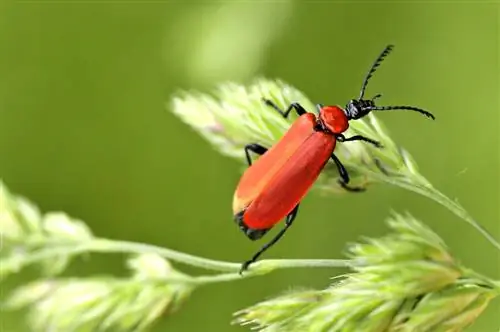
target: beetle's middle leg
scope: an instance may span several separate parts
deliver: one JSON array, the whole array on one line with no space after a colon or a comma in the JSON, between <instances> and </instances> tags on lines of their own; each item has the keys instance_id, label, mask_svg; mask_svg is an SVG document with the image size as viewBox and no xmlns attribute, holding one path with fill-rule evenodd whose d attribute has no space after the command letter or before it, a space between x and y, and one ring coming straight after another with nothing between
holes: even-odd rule
<instances>
[{"instance_id":1,"label":"beetle's middle leg","mask_svg":"<svg viewBox=\"0 0 500 332\"><path fill-rule=\"evenodd\" d=\"M335 163L338 169L340 177L339 182L339 183L342 187L348 191L353 192L362 192L366 190L365 188L359 187L353 187L348 185L349 181L350 181L348 173L344 166L340 161L335 155L336 154L332 154L331 158Z\"/></svg>"},{"instance_id":2,"label":"beetle's middle leg","mask_svg":"<svg viewBox=\"0 0 500 332\"><path fill-rule=\"evenodd\" d=\"M280 240L281 238L289 228L291 226L297 215L300 203L295 206L295 207L287 216L285 221L285 225L273 239L266 244L258 251L254 255L251 259L243 263L240 270L240 274L247 270L250 264L254 263L263 253Z\"/></svg>"}]
</instances>

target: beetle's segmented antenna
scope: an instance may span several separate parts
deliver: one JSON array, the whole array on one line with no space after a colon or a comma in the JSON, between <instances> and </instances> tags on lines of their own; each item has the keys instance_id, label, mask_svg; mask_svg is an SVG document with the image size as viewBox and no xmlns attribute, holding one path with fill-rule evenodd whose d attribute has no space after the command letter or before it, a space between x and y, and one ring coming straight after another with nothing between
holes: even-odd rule
<instances>
[{"instance_id":1,"label":"beetle's segmented antenna","mask_svg":"<svg viewBox=\"0 0 500 332\"><path fill-rule=\"evenodd\" d=\"M362 100L369 80L372 76L376 70L379 65L381 64L384 59L392 50L394 46L395 45L388 45L378 57L374 63L373 64L366 76L362 86L358 100Z\"/></svg>"},{"instance_id":2,"label":"beetle's segmented antenna","mask_svg":"<svg viewBox=\"0 0 500 332\"><path fill-rule=\"evenodd\" d=\"M433 114L429 112L419 108L411 106L376 106L372 107L368 107L365 109L370 110L382 111L389 110L409 110L418 112L434 120L435 118Z\"/></svg>"}]
</instances>

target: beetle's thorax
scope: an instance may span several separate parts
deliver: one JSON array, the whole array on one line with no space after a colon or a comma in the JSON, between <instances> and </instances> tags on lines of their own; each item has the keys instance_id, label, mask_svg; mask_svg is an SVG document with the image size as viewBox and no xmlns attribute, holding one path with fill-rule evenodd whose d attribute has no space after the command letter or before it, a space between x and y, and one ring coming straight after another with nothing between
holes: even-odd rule
<instances>
[{"instance_id":1,"label":"beetle's thorax","mask_svg":"<svg viewBox=\"0 0 500 332\"><path fill-rule=\"evenodd\" d=\"M317 126L316 130L319 130L333 134L340 134L344 132L348 129L349 125L349 120L345 110L338 106L325 106L320 109L318 118L317 122Z\"/></svg>"}]
</instances>

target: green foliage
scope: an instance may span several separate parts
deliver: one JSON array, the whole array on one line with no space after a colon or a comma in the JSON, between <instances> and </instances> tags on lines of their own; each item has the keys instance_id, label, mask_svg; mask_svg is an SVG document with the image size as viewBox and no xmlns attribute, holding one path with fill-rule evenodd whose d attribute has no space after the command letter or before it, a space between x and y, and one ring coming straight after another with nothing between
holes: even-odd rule
<instances>
[{"instance_id":1,"label":"green foliage","mask_svg":"<svg viewBox=\"0 0 500 332\"><path fill-rule=\"evenodd\" d=\"M265 275L277 269L325 267L350 267L351 273L336 278L336 282L326 289L291 292L254 305L237 313L235 323L244 325L251 324L265 331L457 331L470 325L500 291L500 284L465 268L453 256L438 235L411 216L394 214L388 221L392 232L386 236L348 245L347 259L307 260L274 259L257 261L243 277L239 275L240 263L217 261L151 245L99 238L81 221L59 212L41 213L36 206L25 199L11 193L0 183L0 226L3 244L0 256L0 275L2 279L20 272L25 266L41 266L41 279L22 285L3 301L3 310L28 309L28 325L35 331L113 331L146 330L157 320L178 310L196 288L200 286ZM261 79L247 87L232 83L221 86L215 97L198 93L179 93L172 101L172 111L209 141L217 151L243 161L243 145L251 141L271 146L289 126L289 122L267 108L262 102L263 97L269 98L285 109L291 101L298 101L311 111L314 106L301 92L282 82ZM385 183L411 190L435 200L475 227L498 248L498 244L462 207L439 192L419 173L417 165L408 152L396 145L380 122L371 114L367 119L353 122L348 134L362 134L381 141L385 148L378 149L358 141L339 145L338 154L350 171L356 184ZM103 276L79 277L59 277L75 256L90 253L127 253L128 277ZM336 168L329 164L314 189L325 192L339 192ZM217 272L205 275L188 275L173 267L171 261Z\"/></svg>"},{"instance_id":2,"label":"green foliage","mask_svg":"<svg viewBox=\"0 0 500 332\"><path fill-rule=\"evenodd\" d=\"M199 133L219 152L244 161L244 145L251 141L267 146L272 146L296 118L293 113L287 120L264 104L262 98L270 99L282 109L286 109L292 102L299 102L310 112L316 111L315 105L301 92L283 81L260 78L248 86L232 83L222 84L214 95L191 92L181 92L172 100L171 107L173 113ZM372 112L364 118L352 122L345 136L360 134L376 140L383 144L382 150L364 142L356 141L338 144L335 151L349 172L353 185L365 187L372 183L384 183L394 185L427 197L442 205L476 229L500 251L500 244L492 235L470 216L466 210L456 201L450 199L438 190L419 172L417 164L409 152L395 143L382 123ZM316 183L315 187L325 192L346 193L338 184L338 173L334 163L330 160Z\"/></svg>"},{"instance_id":3,"label":"green foliage","mask_svg":"<svg viewBox=\"0 0 500 332\"><path fill-rule=\"evenodd\" d=\"M458 331L470 325L491 299L499 294L499 289L487 278L476 276L470 279L467 272L452 256L440 238L428 228L411 216L395 214L388 222L393 232L386 236L378 239L369 239L362 243L355 243L348 248L348 255L352 260L352 268L354 272L343 277L325 290L292 292L257 304L237 313L236 323L244 325L252 324L262 331L444 331Z\"/></svg>"},{"instance_id":4,"label":"green foliage","mask_svg":"<svg viewBox=\"0 0 500 332\"><path fill-rule=\"evenodd\" d=\"M83 222L69 218L65 213L49 213L42 215L36 206L24 198L10 195L5 186L0 183L0 226L3 244L2 253L2 264L0 264L0 279L19 270L25 266L35 262L49 275L54 275L64 270L69 263L70 255L63 254L57 255L51 255L55 250L64 254L64 247L76 247L90 240L93 236L91 232Z\"/></svg>"},{"instance_id":5,"label":"green foliage","mask_svg":"<svg viewBox=\"0 0 500 332\"><path fill-rule=\"evenodd\" d=\"M27 306L31 306L29 321L32 328L37 331L47 331L51 330L60 331L88 331L105 330L118 331L143 330L150 326L153 322L163 315L175 312L192 291L191 285L187 282L165 282L165 278L176 276L181 280L184 276L172 269L169 263L158 255L150 254L144 254L132 258L127 261L133 275L129 278L101 277L44 279L22 286L11 295L4 307L10 309L17 309Z\"/></svg>"}]
</instances>

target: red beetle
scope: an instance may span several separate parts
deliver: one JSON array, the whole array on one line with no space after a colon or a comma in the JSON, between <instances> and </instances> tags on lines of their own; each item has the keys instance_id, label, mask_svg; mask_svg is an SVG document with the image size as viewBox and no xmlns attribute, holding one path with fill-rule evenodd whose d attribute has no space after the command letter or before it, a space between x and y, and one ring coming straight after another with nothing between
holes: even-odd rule
<instances>
[{"instance_id":1,"label":"red beetle","mask_svg":"<svg viewBox=\"0 0 500 332\"><path fill-rule=\"evenodd\" d=\"M340 175L339 184L347 190L359 192L364 189L349 186L349 175L339 159L333 154L337 141L342 142L361 140L381 148L381 143L358 134L347 139L343 134L349 128L349 120L362 118L371 111L396 110L412 110L434 119L432 114L422 109L410 106L376 106L374 101L379 95L367 100L363 98L367 83L377 68L394 46L388 45L371 67L363 83L359 98L349 101L346 107L317 105L318 116L308 112L298 103L292 103L285 112L269 100L264 99L265 103L277 111L286 119L293 109L299 116L280 140L270 150L257 143L245 145L245 152L249 167L242 176L235 192L233 202L234 219L244 233L252 240L259 239L281 220L286 217L284 228L268 243L263 246L251 259L243 263L240 273L247 269L250 264L256 261L261 254L278 241L292 224L297 214L300 201L307 193L330 158L335 162ZM252 163L250 151L262 156Z\"/></svg>"}]
</instances>

